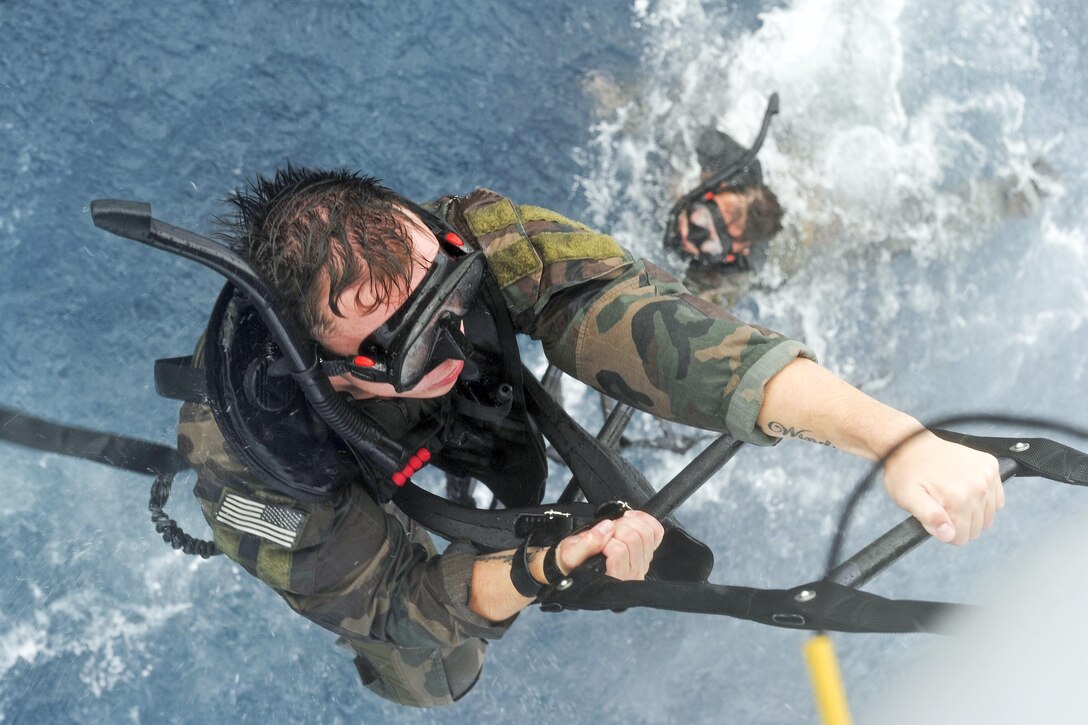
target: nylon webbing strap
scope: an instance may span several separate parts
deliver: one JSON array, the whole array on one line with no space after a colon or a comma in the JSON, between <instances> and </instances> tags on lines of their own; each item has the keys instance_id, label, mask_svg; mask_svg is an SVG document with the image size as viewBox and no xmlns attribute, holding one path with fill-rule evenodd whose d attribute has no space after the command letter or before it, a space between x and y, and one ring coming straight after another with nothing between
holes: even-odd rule
<instances>
[{"instance_id":1,"label":"nylon webbing strap","mask_svg":"<svg viewBox=\"0 0 1088 725\"><path fill-rule=\"evenodd\" d=\"M863 633L904 633L921 632L938 633L946 631L945 618L952 613L977 609L969 605L907 600L891 600L870 593L823 581L783 590L682 582L620 581L594 572L578 569L569 578L570 586L561 592L555 585L550 587L538 598L545 611L572 609L601 610L646 607L694 613L723 615L790 629Z\"/></svg>"},{"instance_id":2,"label":"nylon webbing strap","mask_svg":"<svg viewBox=\"0 0 1088 725\"><path fill-rule=\"evenodd\" d=\"M398 492L395 502L404 513L425 528L449 540L467 540L481 548L495 551L516 548L523 538L516 530L518 519L524 516L541 516L548 510L571 514L573 529L593 520L595 505L588 502L546 505L534 507L507 509L482 509L463 506L431 493L409 482Z\"/></svg>"},{"instance_id":3,"label":"nylon webbing strap","mask_svg":"<svg viewBox=\"0 0 1088 725\"><path fill-rule=\"evenodd\" d=\"M624 500L634 508L639 508L654 495L655 490L642 475L625 459L602 444L569 416L559 403L552 398L528 370L522 370L530 410L545 436L560 454L577 480L589 501L598 504L613 500Z\"/></svg>"},{"instance_id":4,"label":"nylon webbing strap","mask_svg":"<svg viewBox=\"0 0 1088 725\"><path fill-rule=\"evenodd\" d=\"M1088 455L1055 441L1039 438L1012 438L976 436L934 428L933 432L941 438L989 453L999 458L1013 459L1021 468L1017 475L1033 475L1075 485L1088 486Z\"/></svg>"},{"instance_id":5,"label":"nylon webbing strap","mask_svg":"<svg viewBox=\"0 0 1088 725\"><path fill-rule=\"evenodd\" d=\"M55 423L9 408L0 406L0 439L37 450L75 457L138 473L155 475L181 471L188 467L176 449L167 446L125 436Z\"/></svg>"}]
</instances>

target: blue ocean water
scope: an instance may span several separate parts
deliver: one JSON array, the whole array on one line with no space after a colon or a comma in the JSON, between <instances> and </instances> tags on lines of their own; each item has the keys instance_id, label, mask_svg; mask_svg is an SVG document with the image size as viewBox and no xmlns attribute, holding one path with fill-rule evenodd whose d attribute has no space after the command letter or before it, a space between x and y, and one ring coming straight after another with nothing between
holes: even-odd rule
<instances>
[{"instance_id":1,"label":"blue ocean water","mask_svg":"<svg viewBox=\"0 0 1088 725\"><path fill-rule=\"evenodd\" d=\"M735 4L674 0L590 4L559 1L540 3L188 3L181 6L73 1L45 7L0 1L0 340L0 403L38 416L170 443L178 407L153 393L151 361L190 351L223 280L195 265L102 233L89 222L89 201L101 197L144 199L163 220L207 231L231 189L286 162L363 169L415 199L486 186L606 228L639 253L658 258L661 220L673 194L694 178L693 133L710 122L749 140L769 91L778 90L784 107L762 154L765 172L789 210L787 225L737 309L814 345L826 365L873 394L926 420L969 408L1038 414L1084 423L1088 415L1087 135L1079 120L1086 101L1085 10L1078 2L885 0L862 4L824 0ZM17 722L467 722L529 719L789 723L815 720L799 649L803 635L738 622L652 611L547 615L532 610L492 649L479 686L456 708L436 713L401 710L365 692L330 634L295 617L278 598L222 559L199 562L160 543L147 519L146 478L4 445L0 452L0 718ZM796 443L747 453L691 501L685 520L719 555L714 581L787 587L818 576L841 499L865 466L840 454ZM888 596L972 599L1006 562L1088 508L1084 497L1050 484L1018 482L994 530L962 551L928 544L870 587ZM899 677L933 651L927 637L838 637L848 691L858 712L873 711ZM860 546L902 517L875 493L862 509L849 546ZM684 457L642 450L637 462L662 482ZM201 533L200 515L179 484L171 510L187 527ZM568 384L568 404L593 423L595 400ZM639 418L635 428L652 435L656 424Z\"/></svg>"}]
</instances>

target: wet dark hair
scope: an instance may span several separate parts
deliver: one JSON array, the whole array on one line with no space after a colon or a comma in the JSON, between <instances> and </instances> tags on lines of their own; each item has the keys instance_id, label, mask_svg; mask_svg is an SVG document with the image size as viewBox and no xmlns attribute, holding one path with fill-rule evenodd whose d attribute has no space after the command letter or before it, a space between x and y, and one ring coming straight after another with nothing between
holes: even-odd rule
<instances>
[{"instance_id":1,"label":"wet dark hair","mask_svg":"<svg viewBox=\"0 0 1088 725\"><path fill-rule=\"evenodd\" d=\"M226 202L234 207L234 213L219 220L226 228L219 236L253 265L271 283L287 310L305 330L317 337L331 325L326 309L343 318L337 300L350 285L362 283L373 291L376 300L371 309L396 292L407 293L412 277L412 245L401 206L405 201L374 178L344 169L330 171L289 165L277 171L271 179L259 175L247 187L232 194ZM328 284L327 297L321 294L324 281Z\"/></svg>"},{"instance_id":2,"label":"wet dark hair","mask_svg":"<svg viewBox=\"0 0 1088 725\"><path fill-rule=\"evenodd\" d=\"M782 220L784 212L774 192L768 186L760 185L730 189L744 197L747 201L745 228L743 240L754 243L764 242L770 239L783 229Z\"/></svg>"}]
</instances>

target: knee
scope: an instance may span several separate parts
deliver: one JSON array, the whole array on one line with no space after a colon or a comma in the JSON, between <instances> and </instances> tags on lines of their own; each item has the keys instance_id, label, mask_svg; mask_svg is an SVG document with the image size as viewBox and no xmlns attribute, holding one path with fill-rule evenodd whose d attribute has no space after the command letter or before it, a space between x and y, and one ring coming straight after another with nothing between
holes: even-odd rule
<instances>
[{"instance_id":1,"label":"knee","mask_svg":"<svg viewBox=\"0 0 1088 725\"><path fill-rule=\"evenodd\" d=\"M479 679L487 642L476 639L449 650L436 650L421 648L400 648L384 643L351 643L357 654L354 663L362 684L379 696L402 705L427 708L451 705L469 692Z\"/></svg>"}]
</instances>

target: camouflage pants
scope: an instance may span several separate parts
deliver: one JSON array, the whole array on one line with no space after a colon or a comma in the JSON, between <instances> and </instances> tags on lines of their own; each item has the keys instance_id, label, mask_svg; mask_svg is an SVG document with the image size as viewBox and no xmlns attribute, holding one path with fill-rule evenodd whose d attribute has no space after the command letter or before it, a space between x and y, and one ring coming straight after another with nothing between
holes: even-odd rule
<instances>
[{"instance_id":1,"label":"camouflage pants","mask_svg":"<svg viewBox=\"0 0 1088 725\"><path fill-rule=\"evenodd\" d=\"M341 638L338 643L356 652L355 665L363 685L384 698L400 704L418 707L432 707L449 705L463 697L477 683L482 667L486 646L485 640L475 639L449 650L393 647L386 643L374 643L351 641Z\"/></svg>"},{"instance_id":2,"label":"camouflage pants","mask_svg":"<svg viewBox=\"0 0 1088 725\"><path fill-rule=\"evenodd\" d=\"M447 648L417 647L398 647L385 642L372 642L342 637L336 643L356 653L354 664L363 685L383 698L402 705L427 708L451 705L469 692L479 679L485 656L487 643L484 639L473 638L455 647ZM395 515L405 526L413 543L424 547L433 555L434 545L427 533L398 510L392 509Z\"/></svg>"},{"instance_id":3,"label":"camouflage pants","mask_svg":"<svg viewBox=\"0 0 1088 725\"><path fill-rule=\"evenodd\" d=\"M374 618L396 606L368 576L375 564L362 555L357 563L350 554L376 549L375 562L396 559L375 521L382 519L401 532L396 538L402 550L413 550L417 559L429 559L437 553L427 532L392 507L383 511L357 486L340 501L300 503L269 492L245 492L205 479L197 483L196 492L218 545L228 556L277 591L295 611L339 635L338 644L355 654L355 665L363 685L380 696L396 703L416 707L449 706L468 692L480 677L487 641L478 637L450 637L446 643L408 632L409 645L394 644L372 631ZM288 505L295 516L304 516L305 523L298 541L289 548L242 533L223 522L218 514L230 495L247 503L271 506ZM417 611L413 618L426 625L427 611ZM335 581L349 582L333 587Z\"/></svg>"}]
</instances>

